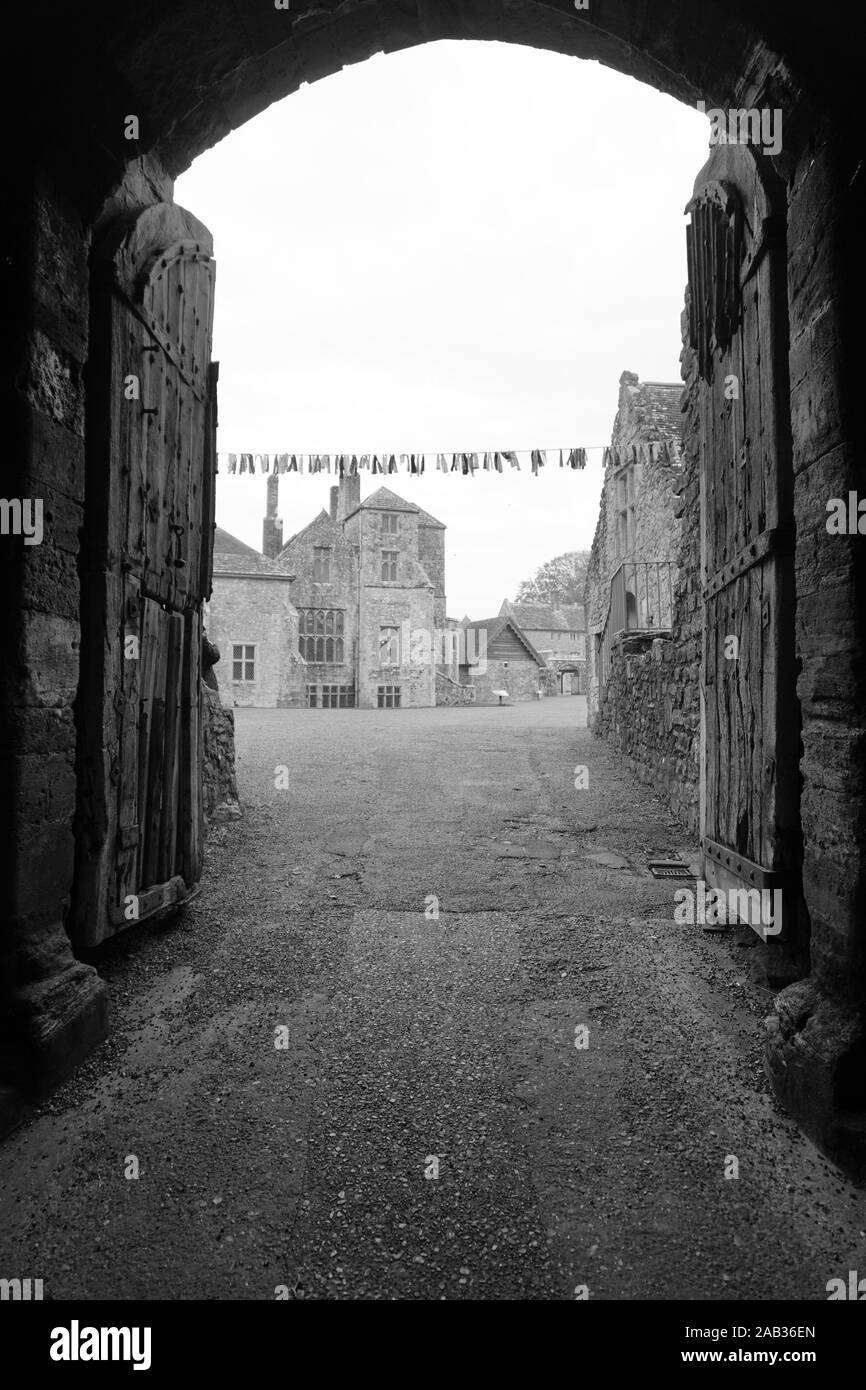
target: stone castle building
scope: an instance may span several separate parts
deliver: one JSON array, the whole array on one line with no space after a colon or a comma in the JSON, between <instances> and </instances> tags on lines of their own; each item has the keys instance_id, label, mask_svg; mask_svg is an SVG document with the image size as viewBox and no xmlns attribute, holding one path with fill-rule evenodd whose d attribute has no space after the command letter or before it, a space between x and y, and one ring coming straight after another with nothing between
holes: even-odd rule
<instances>
[{"instance_id":1,"label":"stone castle building","mask_svg":"<svg viewBox=\"0 0 866 1390\"><path fill-rule=\"evenodd\" d=\"M209 637L219 649L221 655L218 676L220 690L226 704L279 707L292 703L291 692L299 687L301 663L297 642L298 614L292 601L292 582L289 574L268 558L218 526L214 532L213 595L204 607L204 624Z\"/></svg>"},{"instance_id":2,"label":"stone castle building","mask_svg":"<svg viewBox=\"0 0 866 1390\"><path fill-rule=\"evenodd\" d=\"M278 512L278 477L269 477L262 555L218 527L215 535L213 593L205 612L206 631L223 653L220 680L224 700L239 706L397 708L435 705L437 671L455 675L445 644L444 524L384 486L362 501L359 475L344 477L330 492L330 506L283 544Z\"/></svg>"},{"instance_id":3,"label":"stone castle building","mask_svg":"<svg viewBox=\"0 0 866 1390\"><path fill-rule=\"evenodd\" d=\"M612 648L633 651L643 648L656 637L671 632L673 587L676 581L680 534L675 505L682 478L682 383L640 382L636 374L628 371L621 374L618 408L607 454L599 514L588 567L585 594L588 637L588 715L591 726L597 716L610 668ZM673 439L674 448L659 446Z\"/></svg>"},{"instance_id":4,"label":"stone castle building","mask_svg":"<svg viewBox=\"0 0 866 1390\"><path fill-rule=\"evenodd\" d=\"M445 614L444 524L384 486L362 501L359 475L345 477L330 490L330 506L284 543L278 509L278 476L268 477L262 554L219 527L215 529L212 596L203 609L206 632L222 653L219 682L224 701L231 706L294 708L389 708L460 704L493 704L534 699L539 695L583 693L585 686L584 616L580 604L564 608L504 603L498 616L456 624Z\"/></svg>"},{"instance_id":5,"label":"stone castle building","mask_svg":"<svg viewBox=\"0 0 866 1390\"><path fill-rule=\"evenodd\" d=\"M660 789L685 825L701 835L701 795L700 632L701 614L700 544L694 474L688 467L688 441L683 383L641 382L633 372L623 372L585 592L588 632L588 723L595 733L608 737L640 779ZM652 447L661 439L674 440L677 447L662 451ZM689 348L683 354L684 370L688 370ZM687 505L691 524L682 525Z\"/></svg>"}]
</instances>

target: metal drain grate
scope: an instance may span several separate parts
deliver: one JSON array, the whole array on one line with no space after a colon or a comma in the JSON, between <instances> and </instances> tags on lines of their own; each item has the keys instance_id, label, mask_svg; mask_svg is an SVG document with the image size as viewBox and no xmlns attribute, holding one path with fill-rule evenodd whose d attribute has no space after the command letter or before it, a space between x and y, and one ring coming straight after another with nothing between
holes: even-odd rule
<instances>
[{"instance_id":1,"label":"metal drain grate","mask_svg":"<svg viewBox=\"0 0 866 1390\"><path fill-rule=\"evenodd\" d=\"M649 861L648 867L652 875L657 878L693 879L697 876L690 871L689 866L679 861Z\"/></svg>"}]
</instances>

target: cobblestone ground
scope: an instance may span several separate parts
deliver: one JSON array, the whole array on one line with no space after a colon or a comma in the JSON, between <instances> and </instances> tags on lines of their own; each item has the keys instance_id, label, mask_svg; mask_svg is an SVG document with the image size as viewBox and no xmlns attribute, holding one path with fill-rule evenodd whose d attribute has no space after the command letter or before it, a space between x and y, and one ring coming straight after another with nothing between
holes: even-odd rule
<instances>
[{"instance_id":1,"label":"cobblestone ground","mask_svg":"<svg viewBox=\"0 0 866 1390\"><path fill-rule=\"evenodd\" d=\"M697 849L656 798L583 729L583 699L566 698L505 709L367 711L237 711L241 822L211 831L202 895L179 916L125 934L97 960L113 992L112 1038L0 1151L0 1275L43 1278L46 1298L272 1298L282 1285L293 1298L568 1299L583 1285L591 1298L826 1299L826 1281L863 1266L866 1199L814 1150L770 1099L761 1066L762 1020L773 996L755 982L753 932L712 935L673 921L674 883L651 879L646 860L678 852L694 862ZM589 767L589 788L574 788L575 764ZM289 789L274 786L277 766L289 767Z\"/></svg>"}]
</instances>

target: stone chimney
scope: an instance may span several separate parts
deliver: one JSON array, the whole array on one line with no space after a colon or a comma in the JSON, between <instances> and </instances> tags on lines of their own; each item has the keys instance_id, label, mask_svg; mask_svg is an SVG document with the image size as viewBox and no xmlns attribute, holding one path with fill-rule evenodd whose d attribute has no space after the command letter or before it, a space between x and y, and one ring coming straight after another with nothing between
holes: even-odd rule
<instances>
[{"instance_id":1,"label":"stone chimney","mask_svg":"<svg viewBox=\"0 0 866 1390\"><path fill-rule=\"evenodd\" d=\"M267 480L267 494L266 515L263 522L263 530L262 551L267 558L274 559L282 548L283 540L283 530L282 521L277 518L278 496L278 475L270 475Z\"/></svg>"},{"instance_id":2,"label":"stone chimney","mask_svg":"<svg viewBox=\"0 0 866 1390\"><path fill-rule=\"evenodd\" d=\"M332 520L336 521L338 514L339 485L335 485L330 487L330 515Z\"/></svg>"},{"instance_id":3,"label":"stone chimney","mask_svg":"<svg viewBox=\"0 0 866 1390\"><path fill-rule=\"evenodd\" d=\"M355 510L360 504L360 475L356 474L352 476L345 476L340 479L338 493L338 500L337 521L343 521L347 515Z\"/></svg>"}]
</instances>

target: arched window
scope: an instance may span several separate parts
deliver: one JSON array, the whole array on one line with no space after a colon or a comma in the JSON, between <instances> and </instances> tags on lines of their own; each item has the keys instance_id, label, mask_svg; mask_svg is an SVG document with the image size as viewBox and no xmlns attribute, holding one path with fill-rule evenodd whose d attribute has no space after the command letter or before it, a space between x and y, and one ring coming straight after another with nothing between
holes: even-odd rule
<instances>
[{"instance_id":1,"label":"arched window","mask_svg":"<svg viewBox=\"0 0 866 1390\"><path fill-rule=\"evenodd\" d=\"M342 663L344 660L344 645L342 637L338 637L335 642L335 659L336 663Z\"/></svg>"},{"instance_id":2,"label":"arched window","mask_svg":"<svg viewBox=\"0 0 866 1390\"><path fill-rule=\"evenodd\" d=\"M324 660L324 637L317 637L315 640L315 659L318 663Z\"/></svg>"},{"instance_id":3,"label":"arched window","mask_svg":"<svg viewBox=\"0 0 866 1390\"><path fill-rule=\"evenodd\" d=\"M325 660L330 663L332 663L334 659L334 640L331 636L325 639Z\"/></svg>"}]
</instances>

